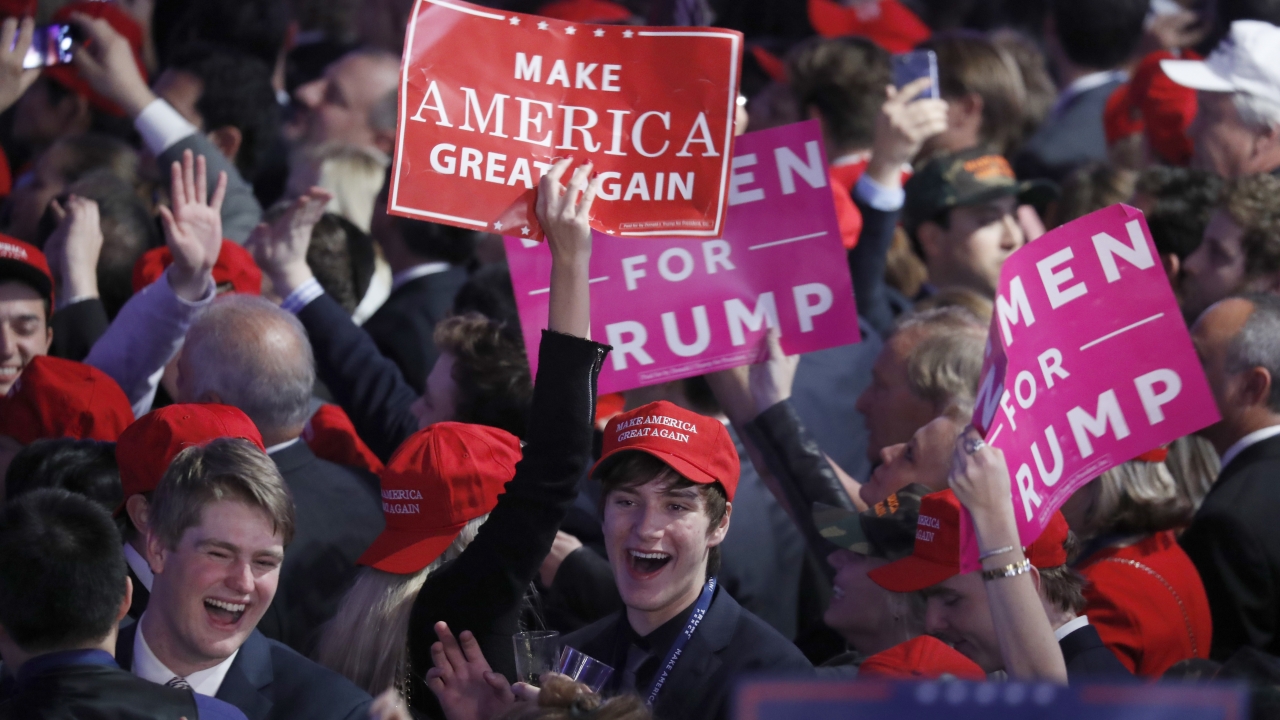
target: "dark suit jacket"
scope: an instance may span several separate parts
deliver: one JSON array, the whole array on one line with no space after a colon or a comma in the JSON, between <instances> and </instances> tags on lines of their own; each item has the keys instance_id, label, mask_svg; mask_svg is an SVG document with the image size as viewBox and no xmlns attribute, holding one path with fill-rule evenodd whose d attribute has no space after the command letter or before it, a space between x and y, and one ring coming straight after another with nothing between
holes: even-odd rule
<instances>
[{"instance_id":1,"label":"dark suit jacket","mask_svg":"<svg viewBox=\"0 0 1280 720\"><path fill-rule=\"evenodd\" d=\"M1045 178L1059 181L1077 167L1091 161L1106 162L1107 152L1103 115L1107 99L1121 83L1113 81L1076 95L1053 117L1046 121L1024 145L1015 161L1015 170L1019 179Z\"/></svg>"},{"instance_id":2,"label":"dark suit jacket","mask_svg":"<svg viewBox=\"0 0 1280 720\"><path fill-rule=\"evenodd\" d=\"M239 649L215 697L240 709L249 720L367 720L372 698L344 677L307 659L281 643L267 638L255 629ZM116 657L121 667L132 668L135 625L120 632L117 642Z\"/></svg>"},{"instance_id":3,"label":"dark suit jacket","mask_svg":"<svg viewBox=\"0 0 1280 720\"><path fill-rule=\"evenodd\" d=\"M350 418L359 435L379 458L386 462L397 447L419 427L411 407L419 396L407 382L395 363L382 355L368 333L352 321L350 315L329 295L323 294L298 311L297 316L307 331L315 355L317 375Z\"/></svg>"},{"instance_id":4,"label":"dark suit jacket","mask_svg":"<svg viewBox=\"0 0 1280 720\"><path fill-rule=\"evenodd\" d=\"M660 720L708 720L729 718L736 683L745 674L754 672L813 676L813 667L798 649L763 621L742 608L728 593L718 589L710 607L678 661L655 703L654 717ZM629 643L624 610L564 637L564 643L616 668L624 668ZM615 672L609 689L616 690L622 672Z\"/></svg>"},{"instance_id":5,"label":"dark suit jacket","mask_svg":"<svg viewBox=\"0 0 1280 720\"><path fill-rule=\"evenodd\" d=\"M1241 647L1251 646L1275 655L1280 653L1280 521L1280 435L1249 446L1224 467L1180 541L1199 573L1209 601L1213 627L1211 659L1225 661Z\"/></svg>"},{"instance_id":6,"label":"dark suit jacket","mask_svg":"<svg viewBox=\"0 0 1280 720\"><path fill-rule=\"evenodd\" d=\"M395 289L384 304L362 326L373 339L382 354L396 363L410 386L420 395L424 390L426 378L438 355L433 340L435 325L450 312L456 294L469 277L462 267L451 267L445 271L416 278Z\"/></svg>"},{"instance_id":7,"label":"dark suit jacket","mask_svg":"<svg viewBox=\"0 0 1280 720\"><path fill-rule=\"evenodd\" d=\"M272 454L295 503L296 533L286 552L275 599L258 626L263 633L305 654L310 652L321 624L332 616L357 571L356 561L383 529L384 524L377 478L366 473L318 459L303 441Z\"/></svg>"},{"instance_id":8,"label":"dark suit jacket","mask_svg":"<svg viewBox=\"0 0 1280 720\"><path fill-rule=\"evenodd\" d=\"M1066 665L1068 679L1072 682L1103 677L1115 679L1132 678L1132 674L1104 644L1096 629L1091 625L1086 625L1065 636L1059 643Z\"/></svg>"},{"instance_id":9,"label":"dark suit jacket","mask_svg":"<svg viewBox=\"0 0 1280 720\"><path fill-rule=\"evenodd\" d=\"M83 362L96 342L106 331L110 322L105 307L100 299L96 298L75 303L54 311L51 324L54 330L54 338L49 350L50 355L79 362Z\"/></svg>"}]
</instances>

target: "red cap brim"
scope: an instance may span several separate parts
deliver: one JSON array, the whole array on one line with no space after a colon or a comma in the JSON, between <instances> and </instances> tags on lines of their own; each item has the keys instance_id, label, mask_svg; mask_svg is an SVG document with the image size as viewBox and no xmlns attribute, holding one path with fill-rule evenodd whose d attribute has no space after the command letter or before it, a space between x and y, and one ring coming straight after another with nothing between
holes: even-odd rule
<instances>
[{"instance_id":1,"label":"red cap brim","mask_svg":"<svg viewBox=\"0 0 1280 720\"><path fill-rule=\"evenodd\" d=\"M660 460L670 466L682 476L693 482L700 484L711 484L720 480L677 456L654 449L636 446L622 446L602 456L592 468L589 474L590 477L594 477L597 471L606 460L619 453L629 451L642 452L650 455Z\"/></svg>"},{"instance_id":2,"label":"red cap brim","mask_svg":"<svg viewBox=\"0 0 1280 720\"><path fill-rule=\"evenodd\" d=\"M959 574L959 565L941 564L912 555L867 572L868 577L881 587L892 592L906 593L919 591L931 587Z\"/></svg>"},{"instance_id":3,"label":"red cap brim","mask_svg":"<svg viewBox=\"0 0 1280 720\"><path fill-rule=\"evenodd\" d=\"M358 560L357 564L396 574L409 574L424 569L442 555L460 534L466 523L451 527L423 532L406 532L388 528L381 533Z\"/></svg>"}]
</instances>

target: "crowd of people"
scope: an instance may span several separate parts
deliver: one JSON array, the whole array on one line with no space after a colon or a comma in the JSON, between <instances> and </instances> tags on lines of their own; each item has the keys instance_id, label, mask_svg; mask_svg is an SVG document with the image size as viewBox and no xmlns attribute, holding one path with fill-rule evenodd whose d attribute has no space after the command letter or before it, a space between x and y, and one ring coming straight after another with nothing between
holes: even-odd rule
<instances>
[{"instance_id":1,"label":"crowd of people","mask_svg":"<svg viewBox=\"0 0 1280 720\"><path fill-rule=\"evenodd\" d=\"M763 363L598 397L597 379L612 348L591 339L590 220L601 187L589 161L562 158L539 178L536 213L552 254L548 317L532 374L501 237L387 214L402 45L413 2L405 0L8 0L0 3L0 563L0 718L509 719L677 720L732 717L735 690L747 677L1082 682L1245 680L1258 718L1280 706L1280 403L1280 4L1267 0L489 0L482 4L590 24L715 24L745 33L741 96L747 131L817 120L859 315L860 343L789 357L771 330ZM1017 250L1057 227L1117 202L1143 211L1222 419L1108 470L1075 492L1030 546L1020 542L1005 459L971 425L1001 266ZM598 688L554 672L532 677L519 667L513 636L542 630L614 671ZM76 28L71 63L24 69L33 34L50 22ZM933 51L938 76L893 85L892 53ZM963 527L975 532L982 569L961 572Z\"/></svg>"}]
</instances>

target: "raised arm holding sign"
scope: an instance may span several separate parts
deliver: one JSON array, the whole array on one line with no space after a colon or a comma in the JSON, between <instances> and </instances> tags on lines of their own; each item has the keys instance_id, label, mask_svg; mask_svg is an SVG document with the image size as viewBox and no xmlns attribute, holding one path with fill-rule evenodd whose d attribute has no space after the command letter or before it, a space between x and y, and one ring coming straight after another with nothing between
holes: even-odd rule
<instances>
[{"instance_id":1,"label":"raised arm holding sign","mask_svg":"<svg viewBox=\"0 0 1280 720\"><path fill-rule=\"evenodd\" d=\"M989 444L1004 451L1013 480L1013 504L1023 545L1035 539L1055 512L1079 487L1111 468L1142 453L1215 422L1219 415L1173 294L1158 259L1143 216L1134 208L1115 204L1059 228L1013 254L1003 266L974 420ZM965 532L961 565L968 571L978 568L973 532Z\"/></svg>"},{"instance_id":2,"label":"raised arm holding sign","mask_svg":"<svg viewBox=\"0 0 1280 720\"><path fill-rule=\"evenodd\" d=\"M402 216L529 237L541 237L533 206L538 181L561 158L591 159L602 181L591 224L603 232L626 236L683 235L718 238L723 232L742 46L740 33L710 28L639 28L577 24L530 15L495 11L456 0L417 0L406 38L401 74L398 133L388 212Z\"/></svg>"}]
</instances>

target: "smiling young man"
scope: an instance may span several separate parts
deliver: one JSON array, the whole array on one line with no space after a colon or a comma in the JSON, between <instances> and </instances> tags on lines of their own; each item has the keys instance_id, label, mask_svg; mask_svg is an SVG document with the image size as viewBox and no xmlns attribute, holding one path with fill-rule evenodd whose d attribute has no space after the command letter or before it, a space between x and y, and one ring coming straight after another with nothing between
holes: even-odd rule
<instances>
[{"instance_id":1,"label":"smiling young man","mask_svg":"<svg viewBox=\"0 0 1280 720\"><path fill-rule=\"evenodd\" d=\"M54 335L49 322L52 309L54 284L45 256L33 246L6 235L0 235L0 395L6 394L33 357L47 355Z\"/></svg>"},{"instance_id":2,"label":"smiling young man","mask_svg":"<svg viewBox=\"0 0 1280 720\"><path fill-rule=\"evenodd\" d=\"M245 439L220 438L202 446L191 446L177 455L152 496L148 514L147 560L154 575L148 607L137 624L121 632L116 649L121 664L145 679L170 686L187 687L237 706L252 720L295 718L365 718L371 698L344 678L308 660L282 644L265 638L255 628L275 595L286 546L294 534L294 504L274 463L261 449Z\"/></svg>"},{"instance_id":3,"label":"smiling young man","mask_svg":"<svg viewBox=\"0 0 1280 720\"><path fill-rule=\"evenodd\" d=\"M739 473L739 456L724 424L661 400L612 418L605 430L604 454L591 474L602 481L603 528L608 557L626 609L565 637L564 643L616 668L608 691L640 693L660 720L728 718L732 691L740 674L753 672L812 673L811 665L794 645L738 604L716 581L721 544L728 531Z\"/></svg>"}]
</instances>

